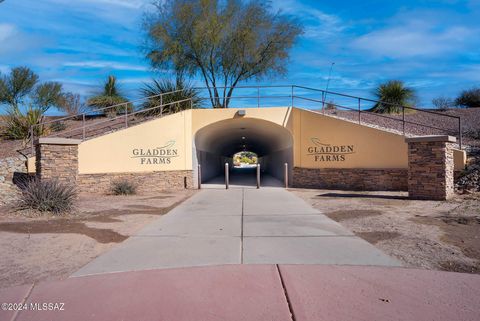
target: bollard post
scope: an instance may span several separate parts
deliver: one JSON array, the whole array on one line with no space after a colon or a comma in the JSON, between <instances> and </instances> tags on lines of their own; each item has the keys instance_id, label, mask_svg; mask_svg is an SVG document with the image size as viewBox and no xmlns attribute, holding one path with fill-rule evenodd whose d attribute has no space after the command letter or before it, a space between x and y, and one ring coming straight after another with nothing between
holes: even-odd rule
<instances>
[{"instance_id":1,"label":"bollard post","mask_svg":"<svg viewBox=\"0 0 480 321\"><path fill-rule=\"evenodd\" d=\"M288 163L283 164L285 165L284 168L285 166L284 174L285 188L288 188Z\"/></svg>"},{"instance_id":2,"label":"bollard post","mask_svg":"<svg viewBox=\"0 0 480 321\"><path fill-rule=\"evenodd\" d=\"M229 164L227 163L225 163L225 181L226 189L229 189Z\"/></svg>"},{"instance_id":3,"label":"bollard post","mask_svg":"<svg viewBox=\"0 0 480 321\"><path fill-rule=\"evenodd\" d=\"M201 189L202 180L201 176L202 178L201 173L201 166L202 165L198 164L198 189Z\"/></svg>"},{"instance_id":4,"label":"bollard post","mask_svg":"<svg viewBox=\"0 0 480 321\"><path fill-rule=\"evenodd\" d=\"M261 188L260 187L260 164L257 164L257 169L256 174L257 178L256 176L257 180L256 180L257 182L257 189Z\"/></svg>"}]
</instances>

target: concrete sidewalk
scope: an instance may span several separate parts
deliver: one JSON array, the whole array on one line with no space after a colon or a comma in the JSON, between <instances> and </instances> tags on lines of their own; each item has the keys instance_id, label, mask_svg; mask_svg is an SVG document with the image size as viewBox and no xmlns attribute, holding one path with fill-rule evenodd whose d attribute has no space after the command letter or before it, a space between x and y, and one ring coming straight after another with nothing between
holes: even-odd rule
<instances>
[{"instance_id":1,"label":"concrete sidewalk","mask_svg":"<svg viewBox=\"0 0 480 321\"><path fill-rule=\"evenodd\" d=\"M254 189L239 188L230 190L220 189L204 189L163 217L145 227L139 233L97 258L74 274L76 276L104 273L162 268L251 263L260 264L337 264L399 266L399 262L389 257L367 242L355 236L348 230L319 212L291 193L281 188L268 188Z\"/></svg>"},{"instance_id":2,"label":"concrete sidewalk","mask_svg":"<svg viewBox=\"0 0 480 321\"><path fill-rule=\"evenodd\" d=\"M292 321L371 321L398 320L475 321L480 315L480 275L398 268L354 266L301 265L227 265L207 267L155 270L106 274L83 277L0 290L0 302L5 303L12 302L25 304L26 310L16 314L12 311L0 311L0 320L23 321L55 321L65 320L76 321L159 320L190 321L194 320L211 321ZM56 304L63 311L31 311L32 307L45 303Z\"/></svg>"}]
</instances>

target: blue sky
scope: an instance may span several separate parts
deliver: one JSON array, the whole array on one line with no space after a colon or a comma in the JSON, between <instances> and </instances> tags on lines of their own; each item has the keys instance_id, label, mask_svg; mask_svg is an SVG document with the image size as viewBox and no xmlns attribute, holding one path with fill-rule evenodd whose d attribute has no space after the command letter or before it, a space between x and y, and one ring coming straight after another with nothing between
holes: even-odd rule
<instances>
[{"instance_id":1,"label":"blue sky","mask_svg":"<svg viewBox=\"0 0 480 321\"><path fill-rule=\"evenodd\" d=\"M287 14L295 15L305 25L305 33L292 51L287 75L278 78L261 80L260 84L296 84L324 88L331 62L335 62L330 89L336 91L369 97L374 87L380 82L391 79L400 79L417 90L420 104L429 108L432 98L439 96L455 97L460 90L480 85L480 0L461 1L449 0L386 1L380 0L340 1L277 0L272 2L273 8ZM132 98L137 96L139 87L153 76L160 77L171 77L168 71L153 73L140 50L143 39L141 29L142 13L149 8L150 0L5 0L0 6L0 71L5 74L11 66L26 65L35 70L43 80L61 81L66 89L87 96L99 88L106 75L115 74L119 79L126 94Z\"/></svg>"}]
</instances>

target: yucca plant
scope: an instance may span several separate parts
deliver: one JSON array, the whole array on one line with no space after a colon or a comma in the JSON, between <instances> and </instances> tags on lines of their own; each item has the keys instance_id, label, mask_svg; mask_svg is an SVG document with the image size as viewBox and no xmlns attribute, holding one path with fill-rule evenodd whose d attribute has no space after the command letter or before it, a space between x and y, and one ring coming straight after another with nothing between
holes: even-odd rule
<instances>
[{"instance_id":1,"label":"yucca plant","mask_svg":"<svg viewBox=\"0 0 480 321\"><path fill-rule=\"evenodd\" d=\"M405 86L403 82L398 80L392 80L385 83L381 84L375 89L374 94L379 102L376 103L371 110L372 111L378 113L398 113L402 112L402 106L412 106L414 102L415 96L415 91L410 88Z\"/></svg>"},{"instance_id":2,"label":"yucca plant","mask_svg":"<svg viewBox=\"0 0 480 321\"><path fill-rule=\"evenodd\" d=\"M44 111L40 108L34 108L30 106L25 113L17 109L13 109L9 110L4 120L5 123L3 135L8 139L21 140L25 141L31 138L31 129L33 125L33 133L35 137L39 137L45 133L45 126L41 124L44 118Z\"/></svg>"},{"instance_id":3,"label":"yucca plant","mask_svg":"<svg viewBox=\"0 0 480 321\"><path fill-rule=\"evenodd\" d=\"M148 100L141 106L146 109L164 105L161 112L159 108L148 111L148 114L172 113L187 109L200 107L201 101L198 90L185 81L180 76L175 80L159 80L153 79L151 83L145 84L141 90L141 95ZM190 99L192 100L179 103L174 102Z\"/></svg>"},{"instance_id":4,"label":"yucca plant","mask_svg":"<svg viewBox=\"0 0 480 321\"><path fill-rule=\"evenodd\" d=\"M19 209L30 209L37 210L41 212L50 212L54 214L59 214L67 212L73 209L77 194L76 188L72 185L60 182L57 180L46 180L34 179L25 181L21 186L21 193L18 205Z\"/></svg>"},{"instance_id":5,"label":"yucca plant","mask_svg":"<svg viewBox=\"0 0 480 321\"><path fill-rule=\"evenodd\" d=\"M122 94L118 87L116 77L111 74L106 81L104 85L103 91L99 94L90 98L87 102L88 106L93 107L97 111L102 108L102 113L108 116L116 116L114 115L125 113L125 107L130 112L133 108L130 103L126 104L128 101ZM116 107L107 108L111 106L115 106Z\"/></svg>"}]
</instances>

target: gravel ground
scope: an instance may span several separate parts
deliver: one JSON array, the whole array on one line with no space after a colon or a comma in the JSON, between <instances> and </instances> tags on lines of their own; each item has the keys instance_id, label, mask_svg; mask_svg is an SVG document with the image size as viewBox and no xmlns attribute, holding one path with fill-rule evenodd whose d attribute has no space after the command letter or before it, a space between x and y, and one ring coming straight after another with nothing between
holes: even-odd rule
<instances>
[{"instance_id":1,"label":"gravel ground","mask_svg":"<svg viewBox=\"0 0 480 321\"><path fill-rule=\"evenodd\" d=\"M434 135L447 134L458 137L458 120L451 118L430 113L426 111L407 112L404 119L408 122L405 126L405 132L409 135ZM462 124L463 140L464 144L480 147L480 108L462 109L449 109L442 114L460 117ZM381 128L392 130L401 133L403 132L402 115L393 114L387 115L365 112L361 112L361 122ZM326 110L326 114L352 121L358 122L358 113L353 111L339 110Z\"/></svg>"},{"instance_id":2,"label":"gravel ground","mask_svg":"<svg viewBox=\"0 0 480 321\"><path fill-rule=\"evenodd\" d=\"M331 218L337 221L367 241L375 245L387 254L400 260L407 266L420 268L480 274L480 193L459 196L452 200L445 202L408 200L407 193L399 192L352 192L328 190L310 190L292 189L292 191Z\"/></svg>"},{"instance_id":3,"label":"gravel ground","mask_svg":"<svg viewBox=\"0 0 480 321\"><path fill-rule=\"evenodd\" d=\"M148 195L122 196L104 196L84 194L80 196L75 214L63 217L41 216L37 213L21 212L13 212L11 207L5 206L0 208L0 252L2 256L0 263L0 288L31 283L43 280L53 280L66 278L99 255L107 251L117 244L123 241L147 224L168 212L180 202L192 195L195 191L185 190L172 193L165 192Z\"/></svg>"}]
</instances>

